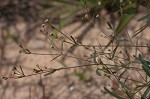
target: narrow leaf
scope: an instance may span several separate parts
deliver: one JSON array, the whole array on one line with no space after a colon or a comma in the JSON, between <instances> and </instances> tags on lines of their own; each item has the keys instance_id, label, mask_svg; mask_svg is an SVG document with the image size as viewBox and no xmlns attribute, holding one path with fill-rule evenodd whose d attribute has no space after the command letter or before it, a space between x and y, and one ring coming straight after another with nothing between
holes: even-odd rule
<instances>
[{"instance_id":1,"label":"narrow leaf","mask_svg":"<svg viewBox=\"0 0 150 99\"><path fill-rule=\"evenodd\" d=\"M121 84L122 88L126 88L126 86L122 81L118 80L119 83Z\"/></svg>"},{"instance_id":2,"label":"narrow leaf","mask_svg":"<svg viewBox=\"0 0 150 99\"><path fill-rule=\"evenodd\" d=\"M145 91L143 95L142 94L141 99L146 99L146 97L148 94L150 90L150 86L148 86L148 87Z\"/></svg>"},{"instance_id":3,"label":"narrow leaf","mask_svg":"<svg viewBox=\"0 0 150 99\"><path fill-rule=\"evenodd\" d=\"M135 34L131 37L133 38L143 31L144 30L146 29L149 24L147 24L143 26L135 32Z\"/></svg>"},{"instance_id":4,"label":"narrow leaf","mask_svg":"<svg viewBox=\"0 0 150 99\"><path fill-rule=\"evenodd\" d=\"M128 7L124 13L123 13L119 23L117 27L116 32L119 33L124 29L133 17L135 14L137 10L137 5L135 4L131 4L129 8Z\"/></svg>"},{"instance_id":5,"label":"narrow leaf","mask_svg":"<svg viewBox=\"0 0 150 99\"><path fill-rule=\"evenodd\" d=\"M112 96L118 99L125 99L121 97L110 91L105 87L104 86L105 91Z\"/></svg>"},{"instance_id":6,"label":"narrow leaf","mask_svg":"<svg viewBox=\"0 0 150 99\"><path fill-rule=\"evenodd\" d=\"M138 18L138 22L142 21L146 19L150 18L150 14L148 14L143 17L139 19Z\"/></svg>"},{"instance_id":7,"label":"narrow leaf","mask_svg":"<svg viewBox=\"0 0 150 99\"><path fill-rule=\"evenodd\" d=\"M117 81L121 84L122 88L126 89L125 90L125 93L128 95L129 99L132 99L132 96L130 92L128 92L127 88L126 90L127 86L125 85L126 84L119 80Z\"/></svg>"},{"instance_id":8,"label":"narrow leaf","mask_svg":"<svg viewBox=\"0 0 150 99\"><path fill-rule=\"evenodd\" d=\"M98 76L102 76L99 71L100 69L101 71L101 69L97 67L96 72L96 73Z\"/></svg>"},{"instance_id":9,"label":"narrow leaf","mask_svg":"<svg viewBox=\"0 0 150 99\"><path fill-rule=\"evenodd\" d=\"M148 62L143 59L142 55L139 54L139 59L143 66L142 67L146 74L150 77L150 68Z\"/></svg>"}]
</instances>

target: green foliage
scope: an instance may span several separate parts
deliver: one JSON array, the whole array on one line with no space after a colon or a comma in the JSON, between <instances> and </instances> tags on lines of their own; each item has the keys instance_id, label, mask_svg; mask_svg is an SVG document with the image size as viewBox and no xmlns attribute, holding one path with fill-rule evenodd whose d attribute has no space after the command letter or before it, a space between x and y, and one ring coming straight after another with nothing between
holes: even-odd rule
<instances>
[{"instance_id":1,"label":"green foliage","mask_svg":"<svg viewBox=\"0 0 150 99\"><path fill-rule=\"evenodd\" d=\"M150 86L148 86L144 93L141 97L141 99L148 99L150 97L147 97L147 96L150 91Z\"/></svg>"},{"instance_id":2,"label":"green foliage","mask_svg":"<svg viewBox=\"0 0 150 99\"><path fill-rule=\"evenodd\" d=\"M110 91L105 87L104 86L105 91L111 95L112 96L118 99L125 99L121 97Z\"/></svg>"},{"instance_id":3,"label":"green foliage","mask_svg":"<svg viewBox=\"0 0 150 99\"><path fill-rule=\"evenodd\" d=\"M136 13L137 9L137 5L135 3L131 3L133 4L129 4L126 8L125 11L123 11L121 18L117 27L116 32L119 33L125 28L133 17Z\"/></svg>"},{"instance_id":4,"label":"green foliage","mask_svg":"<svg viewBox=\"0 0 150 99\"><path fill-rule=\"evenodd\" d=\"M142 67L146 74L150 77L150 69L149 64L150 66L149 62L145 61L142 56L143 55L139 55L139 59L142 64Z\"/></svg>"}]
</instances>

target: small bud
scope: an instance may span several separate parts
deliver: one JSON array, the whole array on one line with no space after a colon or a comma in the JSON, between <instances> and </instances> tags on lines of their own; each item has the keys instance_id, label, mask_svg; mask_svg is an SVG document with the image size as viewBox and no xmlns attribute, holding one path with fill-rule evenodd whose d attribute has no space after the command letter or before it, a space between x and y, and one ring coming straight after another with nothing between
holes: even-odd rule
<instances>
[{"instance_id":1,"label":"small bud","mask_svg":"<svg viewBox=\"0 0 150 99\"><path fill-rule=\"evenodd\" d=\"M98 1L98 5L101 5L101 1Z\"/></svg>"},{"instance_id":2,"label":"small bud","mask_svg":"<svg viewBox=\"0 0 150 99\"><path fill-rule=\"evenodd\" d=\"M50 33L50 36L53 36L53 33Z\"/></svg>"},{"instance_id":3,"label":"small bud","mask_svg":"<svg viewBox=\"0 0 150 99\"><path fill-rule=\"evenodd\" d=\"M54 46L52 45L50 45L50 48L54 48Z\"/></svg>"},{"instance_id":4,"label":"small bud","mask_svg":"<svg viewBox=\"0 0 150 99\"><path fill-rule=\"evenodd\" d=\"M45 22L46 23L50 20L46 19Z\"/></svg>"},{"instance_id":5,"label":"small bud","mask_svg":"<svg viewBox=\"0 0 150 99\"><path fill-rule=\"evenodd\" d=\"M44 27L45 25L46 24L42 24L41 27Z\"/></svg>"},{"instance_id":6,"label":"small bud","mask_svg":"<svg viewBox=\"0 0 150 99\"><path fill-rule=\"evenodd\" d=\"M89 18L88 15L89 14L85 14L84 18L85 16L85 18Z\"/></svg>"},{"instance_id":7,"label":"small bud","mask_svg":"<svg viewBox=\"0 0 150 99\"><path fill-rule=\"evenodd\" d=\"M20 43L18 46L21 48L23 48L22 44Z\"/></svg>"},{"instance_id":8,"label":"small bud","mask_svg":"<svg viewBox=\"0 0 150 99\"><path fill-rule=\"evenodd\" d=\"M71 91L75 90L74 89L74 87L72 86L68 89Z\"/></svg>"},{"instance_id":9,"label":"small bud","mask_svg":"<svg viewBox=\"0 0 150 99\"><path fill-rule=\"evenodd\" d=\"M97 18L100 16L97 14L96 17Z\"/></svg>"}]
</instances>

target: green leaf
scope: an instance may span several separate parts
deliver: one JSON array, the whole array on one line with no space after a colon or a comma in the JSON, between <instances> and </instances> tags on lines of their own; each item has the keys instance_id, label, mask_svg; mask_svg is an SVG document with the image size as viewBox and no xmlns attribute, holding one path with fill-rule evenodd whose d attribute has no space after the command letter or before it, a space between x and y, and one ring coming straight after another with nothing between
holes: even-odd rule
<instances>
[{"instance_id":1,"label":"green leaf","mask_svg":"<svg viewBox=\"0 0 150 99\"><path fill-rule=\"evenodd\" d=\"M122 16L116 30L117 33L120 33L128 24L133 17L136 13L137 9L137 5L133 3L134 4L130 4L128 8L126 9L122 15Z\"/></svg>"},{"instance_id":2,"label":"green leaf","mask_svg":"<svg viewBox=\"0 0 150 99\"><path fill-rule=\"evenodd\" d=\"M150 65L150 61L146 61L148 65Z\"/></svg>"},{"instance_id":3,"label":"green leaf","mask_svg":"<svg viewBox=\"0 0 150 99\"><path fill-rule=\"evenodd\" d=\"M148 94L150 90L150 86L148 86L148 87L145 91L143 95L142 94L141 99L146 99L146 97Z\"/></svg>"},{"instance_id":4,"label":"green leaf","mask_svg":"<svg viewBox=\"0 0 150 99\"><path fill-rule=\"evenodd\" d=\"M150 18L150 14L148 14L143 17L139 19L138 18L138 22L142 21L146 19Z\"/></svg>"},{"instance_id":5,"label":"green leaf","mask_svg":"<svg viewBox=\"0 0 150 99\"><path fill-rule=\"evenodd\" d=\"M112 96L118 99L125 99L121 97L110 91L105 87L104 86L105 91Z\"/></svg>"},{"instance_id":6,"label":"green leaf","mask_svg":"<svg viewBox=\"0 0 150 99\"><path fill-rule=\"evenodd\" d=\"M139 59L142 64L142 67L146 74L150 77L150 68L148 62L143 59L142 55L139 54Z\"/></svg>"},{"instance_id":7,"label":"green leaf","mask_svg":"<svg viewBox=\"0 0 150 99\"><path fill-rule=\"evenodd\" d=\"M102 76L99 71L100 69L101 71L101 69L97 67L96 72L96 73L98 76Z\"/></svg>"},{"instance_id":8,"label":"green leaf","mask_svg":"<svg viewBox=\"0 0 150 99\"><path fill-rule=\"evenodd\" d=\"M121 84L122 88L124 88L127 95L128 95L129 99L132 99L132 96L130 92L128 92L127 88L126 90L127 86L125 85L126 84L119 80L117 81Z\"/></svg>"},{"instance_id":9,"label":"green leaf","mask_svg":"<svg viewBox=\"0 0 150 99\"><path fill-rule=\"evenodd\" d=\"M126 86L122 81L118 80L118 81L124 89Z\"/></svg>"}]
</instances>

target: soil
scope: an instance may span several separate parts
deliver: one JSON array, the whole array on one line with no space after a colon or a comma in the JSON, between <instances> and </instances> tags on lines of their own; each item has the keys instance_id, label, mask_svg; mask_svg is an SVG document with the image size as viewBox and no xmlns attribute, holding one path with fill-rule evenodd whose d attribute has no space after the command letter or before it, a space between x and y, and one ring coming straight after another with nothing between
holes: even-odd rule
<instances>
[{"instance_id":1,"label":"soil","mask_svg":"<svg viewBox=\"0 0 150 99\"><path fill-rule=\"evenodd\" d=\"M3 80L2 77L7 76L11 76L12 71L15 66L19 71L20 65L26 75L34 73L32 69L37 69L37 64L43 69L47 68L51 68L68 67L82 65L89 63L81 60L84 59L86 55L92 55L91 51L87 51L83 48L78 47L73 50L70 55L73 55L79 58L79 60L68 57L60 57L52 61L51 60L55 57L48 55L38 55L19 53L20 49L19 46L19 42L26 48L28 48L31 52L38 53L56 53L55 49L50 48L51 44L40 31L41 27L41 21L37 24L39 25L30 23L31 27L38 26L33 31L27 32L27 24L24 22L18 22L15 27L11 26L9 29L10 33L18 36L18 30L19 32L19 39L16 40L12 37L7 37L7 39L1 39L1 47L3 51L1 51L1 56L0 77L1 75L0 84L0 99L109 99L113 97L105 93L103 87L106 86L108 87L112 85L112 83L107 77L101 76L96 75L96 66L69 69L65 70L61 70L47 76L40 74L28 77L16 79L12 78L12 79ZM84 27L80 22L69 25L61 30L68 36L72 36L77 39L81 40L82 44L91 45L96 45L100 44L105 45L109 41L98 27L93 27L86 32L87 28L89 24L85 22ZM142 24L135 21L142 15L140 14L131 22L128 28L128 33L129 31L130 36L133 35L133 31L137 30ZM139 42L146 42L150 40L150 36L145 36L149 32L149 28L148 28L136 37L139 38ZM59 40L55 41L57 46L61 49L61 40L64 38L59 33ZM109 34L113 32L107 29L107 24L100 25L104 30L104 31ZM2 23L1 28L1 35L9 32L4 28ZM68 44L64 44L64 52L72 46ZM7 35L2 35L5 37ZM136 23L136 28L135 26Z\"/></svg>"}]
</instances>

